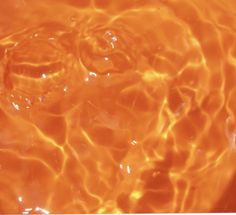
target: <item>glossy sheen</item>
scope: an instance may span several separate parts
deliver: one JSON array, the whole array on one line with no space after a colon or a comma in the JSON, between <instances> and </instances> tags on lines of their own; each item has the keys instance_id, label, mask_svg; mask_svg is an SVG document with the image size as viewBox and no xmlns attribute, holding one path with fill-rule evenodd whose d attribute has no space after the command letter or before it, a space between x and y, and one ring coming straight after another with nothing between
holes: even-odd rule
<instances>
[{"instance_id":1,"label":"glossy sheen","mask_svg":"<svg viewBox=\"0 0 236 215\"><path fill-rule=\"evenodd\" d=\"M40 1L28 0L6 0L1 2L0 13L0 213L22 213L26 214L69 213L187 212L236 211L234 192L235 194L236 128L236 39L236 27L235 16L236 4L234 0L128 0L66 0L44 0Z\"/></svg>"}]
</instances>

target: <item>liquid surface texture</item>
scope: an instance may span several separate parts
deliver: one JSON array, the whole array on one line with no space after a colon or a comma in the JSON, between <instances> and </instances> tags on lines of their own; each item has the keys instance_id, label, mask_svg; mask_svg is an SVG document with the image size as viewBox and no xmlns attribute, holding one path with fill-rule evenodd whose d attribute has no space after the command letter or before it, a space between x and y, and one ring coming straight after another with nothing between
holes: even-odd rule
<instances>
[{"instance_id":1,"label":"liquid surface texture","mask_svg":"<svg viewBox=\"0 0 236 215\"><path fill-rule=\"evenodd\" d=\"M44 0L40 1L28 0L7 0L1 2L0 13L0 214L14 213L27 214L71 213L208 212L225 212L236 211L235 201L236 183L235 171L236 151L236 46L236 4L234 0L132 0L128 1L122 0Z\"/></svg>"}]
</instances>

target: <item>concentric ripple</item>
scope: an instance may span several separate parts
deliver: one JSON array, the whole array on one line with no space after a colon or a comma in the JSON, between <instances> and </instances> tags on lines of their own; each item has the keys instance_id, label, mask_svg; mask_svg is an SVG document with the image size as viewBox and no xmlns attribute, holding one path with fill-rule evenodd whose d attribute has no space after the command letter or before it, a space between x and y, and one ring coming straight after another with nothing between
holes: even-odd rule
<instances>
[{"instance_id":1,"label":"concentric ripple","mask_svg":"<svg viewBox=\"0 0 236 215\"><path fill-rule=\"evenodd\" d=\"M68 29L57 23L45 23L40 26L17 33L1 41L7 43L5 49L5 56L2 61L2 79L1 79L3 88L2 93L8 101L16 110L25 109L29 109L35 106L40 107L47 107L53 104L62 98L63 95L74 88L76 84L80 85L79 80L81 80L83 76L83 72L78 65L78 61L72 52L71 53L63 46L69 34Z\"/></svg>"},{"instance_id":2,"label":"concentric ripple","mask_svg":"<svg viewBox=\"0 0 236 215\"><path fill-rule=\"evenodd\" d=\"M135 41L129 40L130 32L125 32L125 29L121 27L119 28L115 25L117 28L116 30L112 27L109 28L99 27L88 30L84 36L83 34L83 39L81 42L79 47L81 59L84 64L86 68L99 74L103 74L124 73L129 70L135 70L135 54L136 56L135 50L132 50L130 46ZM112 22L110 25L113 26Z\"/></svg>"}]
</instances>

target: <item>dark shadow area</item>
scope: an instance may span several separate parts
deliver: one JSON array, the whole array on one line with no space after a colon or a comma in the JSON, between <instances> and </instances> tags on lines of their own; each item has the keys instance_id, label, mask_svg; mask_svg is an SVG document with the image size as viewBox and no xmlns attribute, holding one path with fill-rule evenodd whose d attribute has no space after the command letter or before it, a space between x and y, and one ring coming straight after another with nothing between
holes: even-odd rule
<instances>
[{"instance_id":1,"label":"dark shadow area","mask_svg":"<svg viewBox=\"0 0 236 215\"><path fill-rule=\"evenodd\" d=\"M235 172L234 176L231 181L229 185L226 189L222 196L216 204L214 208L213 208L211 212L236 212L236 174ZM218 192L216 191L215 191L216 193Z\"/></svg>"}]
</instances>

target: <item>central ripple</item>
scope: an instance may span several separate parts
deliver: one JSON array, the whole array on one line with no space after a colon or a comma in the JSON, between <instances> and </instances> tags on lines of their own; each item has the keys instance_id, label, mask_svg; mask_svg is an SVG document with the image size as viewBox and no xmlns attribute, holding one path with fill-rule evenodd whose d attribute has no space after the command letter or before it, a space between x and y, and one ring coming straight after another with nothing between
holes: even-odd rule
<instances>
[{"instance_id":1,"label":"central ripple","mask_svg":"<svg viewBox=\"0 0 236 215\"><path fill-rule=\"evenodd\" d=\"M75 82L80 82L77 80L82 80L82 75L81 71L78 67L78 62L73 54L69 52L63 45L64 41L69 40L68 32L63 29L53 29L54 33L50 33L51 29L48 25L43 26L21 33L14 37L12 37L13 43L6 49L3 64L4 67L3 84L5 88L4 92L11 103L17 104L18 109L22 107L29 109L33 104L42 105L45 107L59 101L62 95L66 93L70 90L75 87Z\"/></svg>"}]
</instances>

